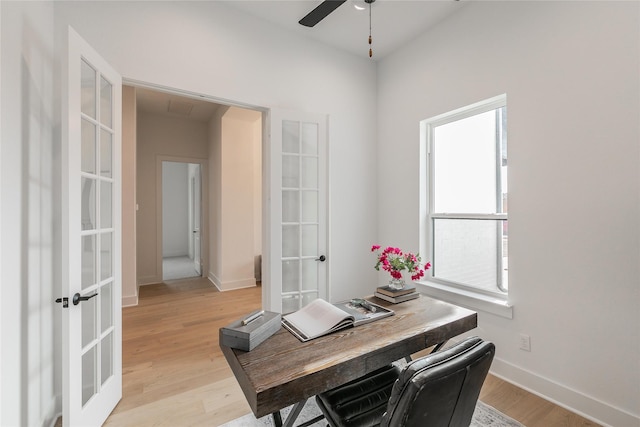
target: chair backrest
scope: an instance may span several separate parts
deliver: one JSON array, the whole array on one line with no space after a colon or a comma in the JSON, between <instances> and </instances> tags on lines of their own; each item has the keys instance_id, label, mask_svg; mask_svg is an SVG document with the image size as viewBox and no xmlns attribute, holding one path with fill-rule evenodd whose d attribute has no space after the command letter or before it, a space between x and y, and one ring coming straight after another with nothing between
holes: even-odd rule
<instances>
[{"instance_id":1,"label":"chair backrest","mask_svg":"<svg viewBox=\"0 0 640 427\"><path fill-rule=\"evenodd\" d=\"M393 387L387 408L380 425L393 427L402 426L412 427L437 426L469 426L483 384L495 354L495 347L493 343L484 341L477 337L472 337L446 350L423 357L409 363L403 370Z\"/></svg>"}]
</instances>

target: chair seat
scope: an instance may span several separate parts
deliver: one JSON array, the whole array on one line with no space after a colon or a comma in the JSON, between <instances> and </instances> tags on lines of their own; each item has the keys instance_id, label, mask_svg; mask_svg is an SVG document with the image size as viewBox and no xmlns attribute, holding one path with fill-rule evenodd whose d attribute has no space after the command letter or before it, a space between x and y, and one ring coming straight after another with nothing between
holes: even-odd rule
<instances>
[{"instance_id":1,"label":"chair seat","mask_svg":"<svg viewBox=\"0 0 640 427\"><path fill-rule=\"evenodd\" d=\"M379 369L344 385L316 396L316 401L331 425L336 427L357 426L369 427L378 426L383 415L386 410L393 386L399 375L400 369L396 366L390 365Z\"/></svg>"}]
</instances>

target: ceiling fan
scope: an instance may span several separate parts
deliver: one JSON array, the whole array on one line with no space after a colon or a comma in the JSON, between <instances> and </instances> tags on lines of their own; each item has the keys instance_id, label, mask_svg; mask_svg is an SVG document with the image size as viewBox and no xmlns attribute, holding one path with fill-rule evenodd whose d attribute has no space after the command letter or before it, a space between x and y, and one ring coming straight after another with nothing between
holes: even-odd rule
<instances>
[{"instance_id":1,"label":"ceiling fan","mask_svg":"<svg viewBox=\"0 0 640 427\"><path fill-rule=\"evenodd\" d=\"M344 3L348 0L325 0L300 20L299 24L309 27L313 27ZM364 0L365 3L370 4L376 1L374 0Z\"/></svg>"}]
</instances>

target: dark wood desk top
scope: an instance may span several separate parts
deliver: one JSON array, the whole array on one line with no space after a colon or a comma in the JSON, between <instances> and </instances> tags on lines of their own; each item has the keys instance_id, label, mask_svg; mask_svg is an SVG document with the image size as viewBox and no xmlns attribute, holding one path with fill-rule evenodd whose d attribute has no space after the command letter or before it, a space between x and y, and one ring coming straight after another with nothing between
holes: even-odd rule
<instances>
[{"instance_id":1,"label":"dark wood desk top","mask_svg":"<svg viewBox=\"0 0 640 427\"><path fill-rule=\"evenodd\" d=\"M353 328L346 329L303 343L282 327L278 332L250 352L238 350L219 344L241 387L255 416L259 418L266 415L362 376L371 371L424 349L445 341L477 327L477 313L448 303L421 296L420 298L398 304L392 304L374 297L367 298L375 303L395 310L395 315Z\"/></svg>"}]
</instances>

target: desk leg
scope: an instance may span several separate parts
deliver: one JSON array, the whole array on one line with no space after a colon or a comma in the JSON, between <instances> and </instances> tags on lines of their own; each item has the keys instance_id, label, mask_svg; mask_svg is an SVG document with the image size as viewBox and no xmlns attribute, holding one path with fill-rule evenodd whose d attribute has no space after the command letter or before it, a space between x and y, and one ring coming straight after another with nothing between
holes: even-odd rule
<instances>
[{"instance_id":1,"label":"desk leg","mask_svg":"<svg viewBox=\"0 0 640 427\"><path fill-rule=\"evenodd\" d=\"M436 345L433 350L432 350L430 354L440 351L448 341L449 340L446 340Z\"/></svg>"},{"instance_id":2,"label":"desk leg","mask_svg":"<svg viewBox=\"0 0 640 427\"><path fill-rule=\"evenodd\" d=\"M302 410L308 399L307 400L301 401L295 404L283 424L281 416L280 411L272 413L275 427L293 427L296 420ZM299 425L298 427L306 427L311 425L319 421L324 418L324 415L320 415L306 422Z\"/></svg>"},{"instance_id":3,"label":"desk leg","mask_svg":"<svg viewBox=\"0 0 640 427\"><path fill-rule=\"evenodd\" d=\"M429 354L432 354L441 350L444 345L448 342L448 340L444 340L446 341L436 344L432 350ZM409 355L405 357L405 361L408 363L412 361L412 359L411 355Z\"/></svg>"},{"instance_id":4,"label":"desk leg","mask_svg":"<svg viewBox=\"0 0 640 427\"><path fill-rule=\"evenodd\" d=\"M273 419L275 427L282 427L282 420L280 411L277 411L272 414Z\"/></svg>"},{"instance_id":5,"label":"desk leg","mask_svg":"<svg viewBox=\"0 0 640 427\"><path fill-rule=\"evenodd\" d=\"M307 399L299 402L294 405L287 417L283 425L283 427L293 427L295 421L299 415L303 408L306 403Z\"/></svg>"}]
</instances>

